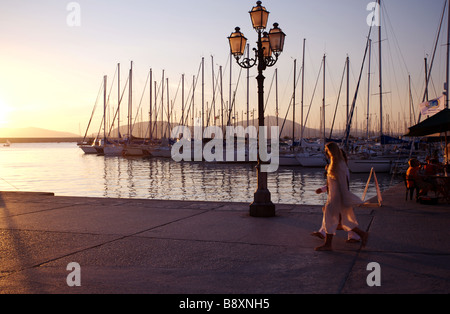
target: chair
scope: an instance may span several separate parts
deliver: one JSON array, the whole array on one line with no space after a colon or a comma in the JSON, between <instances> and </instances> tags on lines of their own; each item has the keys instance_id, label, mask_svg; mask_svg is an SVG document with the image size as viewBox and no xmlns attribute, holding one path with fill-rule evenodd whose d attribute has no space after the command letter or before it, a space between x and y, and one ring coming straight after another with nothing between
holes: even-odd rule
<instances>
[{"instance_id":1,"label":"chair","mask_svg":"<svg viewBox=\"0 0 450 314\"><path fill-rule=\"evenodd\" d=\"M405 173L404 180L406 191L405 200L409 199L408 198L408 193L409 191L410 199L411 201L414 193L414 190L416 190L416 199L418 198L418 194L419 190L416 187L415 181L412 179L407 179L406 175ZM407 181L413 182L412 186L409 189L408 187L408 183Z\"/></svg>"}]
</instances>

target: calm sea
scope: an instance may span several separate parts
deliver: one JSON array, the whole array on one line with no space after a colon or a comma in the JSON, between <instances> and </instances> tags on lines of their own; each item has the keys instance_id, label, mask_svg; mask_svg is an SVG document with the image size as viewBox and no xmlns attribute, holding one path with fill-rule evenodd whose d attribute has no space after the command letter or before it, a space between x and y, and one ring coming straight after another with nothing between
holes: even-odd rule
<instances>
[{"instance_id":1,"label":"calm sea","mask_svg":"<svg viewBox=\"0 0 450 314\"><path fill-rule=\"evenodd\" d=\"M79 196L100 197L214 201L251 202L256 188L256 172L253 166L248 164L220 164L185 162L177 163L170 159L156 158L129 158L86 155L77 147L76 143L14 143L9 147L0 146L0 191L29 191L52 192L60 196ZM296 167L280 167L278 172L268 174L268 183L273 203L324 205L327 194L317 195L314 191L325 184L324 171L319 169ZM351 174L351 189L355 194L362 196L369 174ZM398 183L399 179L388 174L376 174L382 191ZM377 194L373 181L370 184L366 199Z\"/></svg>"}]
</instances>

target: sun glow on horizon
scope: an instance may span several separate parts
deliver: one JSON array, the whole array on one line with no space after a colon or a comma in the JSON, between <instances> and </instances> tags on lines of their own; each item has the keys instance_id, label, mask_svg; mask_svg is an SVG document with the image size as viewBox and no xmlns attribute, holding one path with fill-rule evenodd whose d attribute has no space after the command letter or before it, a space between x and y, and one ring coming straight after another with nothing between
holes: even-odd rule
<instances>
[{"instance_id":1,"label":"sun glow on horizon","mask_svg":"<svg viewBox=\"0 0 450 314\"><path fill-rule=\"evenodd\" d=\"M0 97L0 127L4 127L9 121L9 114L12 110Z\"/></svg>"}]
</instances>

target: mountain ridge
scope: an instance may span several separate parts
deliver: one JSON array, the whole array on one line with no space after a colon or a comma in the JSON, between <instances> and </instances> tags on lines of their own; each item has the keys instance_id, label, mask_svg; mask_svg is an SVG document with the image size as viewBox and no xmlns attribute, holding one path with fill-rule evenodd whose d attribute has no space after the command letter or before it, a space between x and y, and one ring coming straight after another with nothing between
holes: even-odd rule
<instances>
[{"instance_id":1,"label":"mountain ridge","mask_svg":"<svg viewBox=\"0 0 450 314\"><path fill-rule=\"evenodd\" d=\"M78 138L81 136L73 133L57 131L46 129L35 127L27 127L23 128L0 128L0 138L12 138L10 139L17 138Z\"/></svg>"}]
</instances>

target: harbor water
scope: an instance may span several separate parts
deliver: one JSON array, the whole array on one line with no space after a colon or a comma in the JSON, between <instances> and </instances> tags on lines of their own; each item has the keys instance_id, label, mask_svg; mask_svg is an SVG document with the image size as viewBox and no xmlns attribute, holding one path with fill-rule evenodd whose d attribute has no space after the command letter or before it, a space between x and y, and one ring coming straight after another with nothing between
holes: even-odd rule
<instances>
[{"instance_id":1,"label":"harbor water","mask_svg":"<svg viewBox=\"0 0 450 314\"><path fill-rule=\"evenodd\" d=\"M0 147L0 191L18 191L51 192L61 196L155 199L244 202L251 202L257 185L255 165L247 164L221 164L202 162L177 162L166 158L114 157L87 155L74 143L14 143L9 147ZM314 190L325 185L324 169L318 168L288 167L279 167L278 171L268 174L268 184L273 203L323 205L326 201L326 194L317 195ZM369 176L368 174L351 174L350 190L361 198ZM377 177L381 192L398 183L402 180L389 174L378 173ZM376 195L376 189L373 178L369 184L366 199Z\"/></svg>"}]
</instances>

